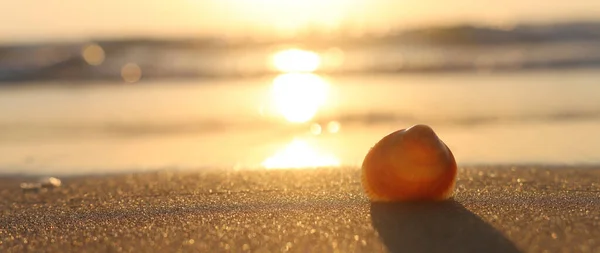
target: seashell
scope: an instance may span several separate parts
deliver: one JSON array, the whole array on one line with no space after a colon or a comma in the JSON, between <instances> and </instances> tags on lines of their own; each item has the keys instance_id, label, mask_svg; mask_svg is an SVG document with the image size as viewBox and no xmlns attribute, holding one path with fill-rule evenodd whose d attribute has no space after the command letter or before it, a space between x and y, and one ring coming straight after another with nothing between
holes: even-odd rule
<instances>
[{"instance_id":1,"label":"seashell","mask_svg":"<svg viewBox=\"0 0 600 253\"><path fill-rule=\"evenodd\" d=\"M409 128L396 131L384 137L369 150L362 164L362 184L366 194L374 202L386 202L420 200L444 200L452 197L457 171L457 167L455 159L452 153L445 143L438 137L431 127L424 125L415 125Z\"/></svg>"}]
</instances>

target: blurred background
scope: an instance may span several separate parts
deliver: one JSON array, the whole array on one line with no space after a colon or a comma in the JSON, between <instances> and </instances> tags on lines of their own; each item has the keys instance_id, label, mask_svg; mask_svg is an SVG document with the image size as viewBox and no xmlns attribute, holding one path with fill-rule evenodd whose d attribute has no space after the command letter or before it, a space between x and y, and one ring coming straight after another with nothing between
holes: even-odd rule
<instances>
[{"instance_id":1,"label":"blurred background","mask_svg":"<svg viewBox=\"0 0 600 253\"><path fill-rule=\"evenodd\" d=\"M358 167L370 147L387 133L419 123L431 125L452 150L461 166L480 164L598 164L600 158L600 0L579 0L552 2L537 0L476 1L458 0L169 0L96 0L78 1L10 0L0 10L0 173L54 174L110 173L162 169L196 169L213 168L254 169L309 168L327 166Z\"/></svg>"}]
</instances>

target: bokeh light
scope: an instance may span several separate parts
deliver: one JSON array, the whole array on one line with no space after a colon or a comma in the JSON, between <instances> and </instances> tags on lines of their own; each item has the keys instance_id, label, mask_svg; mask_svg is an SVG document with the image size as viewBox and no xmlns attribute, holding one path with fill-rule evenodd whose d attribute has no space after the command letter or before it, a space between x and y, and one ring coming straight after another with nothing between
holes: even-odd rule
<instances>
[{"instance_id":1,"label":"bokeh light","mask_svg":"<svg viewBox=\"0 0 600 253\"><path fill-rule=\"evenodd\" d=\"M93 43L84 46L81 53L83 58L89 65L96 66L100 65L104 62L105 58L105 53L103 49L100 45Z\"/></svg>"},{"instance_id":2,"label":"bokeh light","mask_svg":"<svg viewBox=\"0 0 600 253\"><path fill-rule=\"evenodd\" d=\"M332 121L327 124L327 131L331 133L338 133L340 131L341 125L338 121Z\"/></svg>"},{"instance_id":3,"label":"bokeh light","mask_svg":"<svg viewBox=\"0 0 600 253\"><path fill-rule=\"evenodd\" d=\"M140 80L142 76L142 71L138 64L132 63L126 63L121 69L121 75L124 81L130 83L134 83Z\"/></svg>"},{"instance_id":4,"label":"bokeh light","mask_svg":"<svg viewBox=\"0 0 600 253\"><path fill-rule=\"evenodd\" d=\"M322 128L320 124L316 123L315 123L310 126L310 132L315 135L318 135L322 133Z\"/></svg>"}]
</instances>

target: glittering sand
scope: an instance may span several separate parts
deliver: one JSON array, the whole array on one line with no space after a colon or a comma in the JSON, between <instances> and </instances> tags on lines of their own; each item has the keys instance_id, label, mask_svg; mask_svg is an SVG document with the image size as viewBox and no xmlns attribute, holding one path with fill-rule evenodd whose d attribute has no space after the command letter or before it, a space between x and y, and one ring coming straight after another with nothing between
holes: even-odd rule
<instances>
[{"instance_id":1,"label":"glittering sand","mask_svg":"<svg viewBox=\"0 0 600 253\"><path fill-rule=\"evenodd\" d=\"M0 178L0 252L46 251L52 252L173 252L180 250L187 252L508 252L600 252L600 168L520 167L474 167L459 169L456 195L453 201L430 203L371 204L363 193L360 182L360 169L354 168L301 170L178 172L158 172L129 175L91 176L62 178L62 187L36 192L23 192L18 186L25 178L8 177Z\"/></svg>"}]
</instances>

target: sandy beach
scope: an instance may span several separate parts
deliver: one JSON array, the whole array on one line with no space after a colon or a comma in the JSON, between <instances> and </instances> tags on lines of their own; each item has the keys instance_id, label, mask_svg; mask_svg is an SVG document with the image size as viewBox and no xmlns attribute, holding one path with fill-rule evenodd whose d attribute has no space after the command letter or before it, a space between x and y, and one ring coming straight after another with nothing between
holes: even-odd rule
<instances>
[{"instance_id":1,"label":"sandy beach","mask_svg":"<svg viewBox=\"0 0 600 253\"><path fill-rule=\"evenodd\" d=\"M294 0L80 1L10 1L7 15L0 15L0 119L0 253L41 252L145 252L454 253L600 253L600 32L600 1L587 0L554 2L492 1L468 4L464 1L435 1L337 0ZM458 176L450 200L382 203L371 199L442 199L448 196L458 167ZM362 178L370 192L365 195Z\"/></svg>"},{"instance_id":2,"label":"sandy beach","mask_svg":"<svg viewBox=\"0 0 600 253\"><path fill-rule=\"evenodd\" d=\"M600 252L600 169L591 167L524 167L477 166L460 169L455 198L447 202L379 204L370 203L363 193L360 183L360 170L353 168L282 170L178 172L172 171L102 176L82 176L62 178L62 187L34 192L22 192L18 183L31 179L24 177L5 177L0 179L0 252L312 252Z\"/></svg>"}]
</instances>

